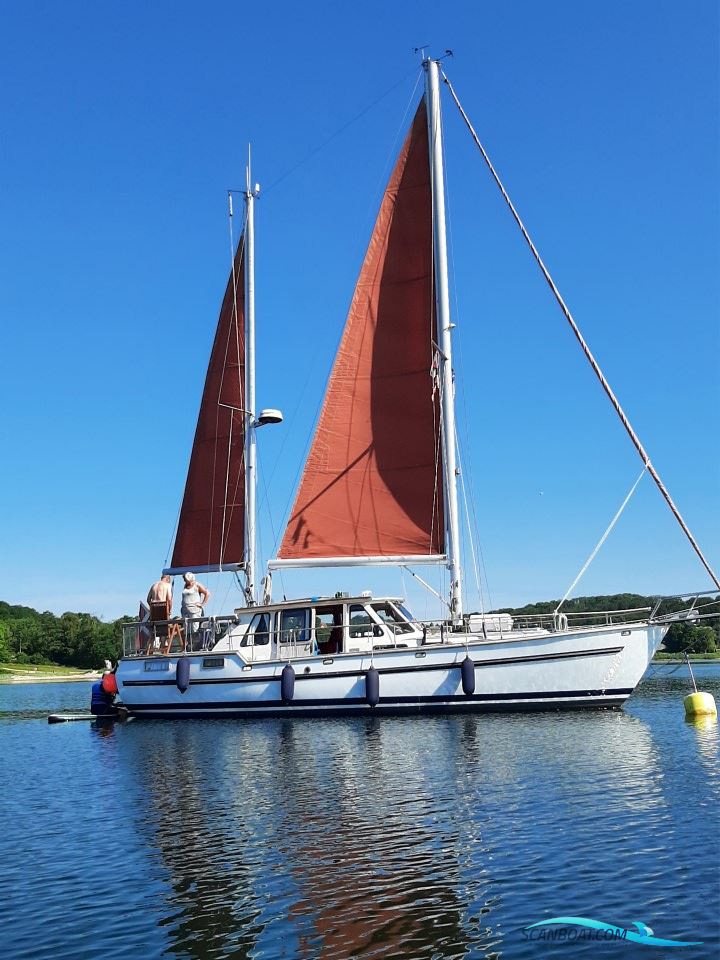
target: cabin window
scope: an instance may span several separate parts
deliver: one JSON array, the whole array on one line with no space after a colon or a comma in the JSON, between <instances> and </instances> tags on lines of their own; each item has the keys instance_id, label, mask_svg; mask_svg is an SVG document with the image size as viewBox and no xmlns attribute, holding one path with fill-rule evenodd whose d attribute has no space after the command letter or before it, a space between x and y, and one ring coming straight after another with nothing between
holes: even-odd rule
<instances>
[{"instance_id":1,"label":"cabin window","mask_svg":"<svg viewBox=\"0 0 720 960\"><path fill-rule=\"evenodd\" d=\"M341 652L343 647L343 609L341 605L337 607L320 609L315 611L315 640L319 650L323 655Z\"/></svg>"},{"instance_id":2,"label":"cabin window","mask_svg":"<svg viewBox=\"0 0 720 960\"><path fill-rule=\"evenodd\" d=\"M351 639L356 638L372 637L374 634L373 630L374 622L372 618L364 606L358 605L351 605L349 612L349 635Z\"/></svg>"},{"instance_id":3,"label":"cabin window","mask_svg":"<svg viewBox=\"0 0 720 960\"><path fill-rule=\"evenodd\" d=\"M392 605L386 603L384 604L373 604L373 609L386 626L389 628L391 633L397 634L413 632L413 628L407 623L402 618L398 612Z\"/></svg>"},{"instance_id":4,"label":"cabin window","mask_svg":"<svg viewBox=\"0 0 720 960\"><path fill-rule=\"evenodd\" d=\"M280 639L281 643L300 643L305 644L310 641L309 616L310 609L298 609L282 610L280 617Z\"/></svg>"},{"instance_id":5,"label":"cabin window","mask_svg":"<svg viewBox=\"0 0 720 960\"><path fill-rule=\"evenodd\" d=\"M247 632L241 642L240 647L246 647L252 645L258 646L267 645L270 639L270 615L266 613L255 614L249 625Z\"/></svg>"}]
</instances>

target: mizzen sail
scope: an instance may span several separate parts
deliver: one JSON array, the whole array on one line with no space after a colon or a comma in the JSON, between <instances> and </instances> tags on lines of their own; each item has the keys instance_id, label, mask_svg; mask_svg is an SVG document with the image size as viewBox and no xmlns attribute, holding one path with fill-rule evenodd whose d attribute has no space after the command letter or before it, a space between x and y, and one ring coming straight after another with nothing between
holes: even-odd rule
<instances>
[{"instance_id":1,"label":"mizzen sail","mask_svg":"<svg viewBox=\"0 0 720 960\"><path fill-rule=\"evenodd\" d=\"M223 301L205 382L175 541L171 571L217 569L242 565L244 557L244 430L245 360L244 243L241 239Z\"/></svg>"},{"instance_id":2,"label":"mizzen sail","mask_svg":"<svg viewBox=\"0 0 720 960\"><path fill-rule=\"evenodd\" d=\"M281 560L311 561L318 558L359 558L418 557L443 554L444 530L439 401L434 372L434 322L432 205L426 108L423 100L420 105L385 192L357 284L302 479L278 555Z\"/></svg>"}]
</instances>

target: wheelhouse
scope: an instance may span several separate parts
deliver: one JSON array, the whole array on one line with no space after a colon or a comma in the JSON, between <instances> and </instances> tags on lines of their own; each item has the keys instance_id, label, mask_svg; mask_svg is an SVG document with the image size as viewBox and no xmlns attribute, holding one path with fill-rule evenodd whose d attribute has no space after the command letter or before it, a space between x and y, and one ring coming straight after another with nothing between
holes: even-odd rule
<instances>
[{"instance_id":1,"label":"wheelhouse","mask_svg":"<svg viewBox=\"0 0 720 960\"><path fill-rule=\"evenodd\" d=\"M423 643L424 631L398 598L344 597L315 598L236 610L237 624L228 634L226 640L229 649L238 649L244 659L256 661L312 656L328 657L342 654L415 647ZM216 649L225 644L221 640Z\"/></svg>"},{"instance_id":2,"label":"wheelhouse","mask_svg":"<svg viewBox=\"0 0 720 960\"><path fill-rule=\"evenodd\" d=\"M238 652L244 661L286 660L310 656L330 656L416 647L422 645L426 637L426 628L416 621L398 597L385 597L337 595L332 597L302 599L235 609L233 617L174 620L159 623L147 622L124 625L124 656L152 656L156 654L215 652Z\"/></svg>"}]
</instances>

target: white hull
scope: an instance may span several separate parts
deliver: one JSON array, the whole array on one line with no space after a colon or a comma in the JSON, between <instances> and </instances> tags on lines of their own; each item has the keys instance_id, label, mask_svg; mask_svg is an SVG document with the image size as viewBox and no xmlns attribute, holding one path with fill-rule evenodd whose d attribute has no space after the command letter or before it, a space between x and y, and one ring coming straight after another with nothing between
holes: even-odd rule
<instances>
[{"instance_id":1,"label":"white hull","mask_svg":"<svg viewBox=\"0 0 720 960\"><path fill-rule=\"evenodd\" d=\"M247 662L236 649L163 657L126 657L118 664L117 679L123 704L137 717L299 716L467 711L516 711L620 706L638 685L668 626L640 623L590 628L541 636L487 640L470 635L467 643L446 642L405 649L296 658L291 661L296 676L293 699L287 704L281 698L281 675L287 661ZM469 696L463 693L460 665L467 655L475 664L475 692ZM373 665L379 674L379 702L373 707L366 700L366 672ZM177 688L176 677L177 662L185 655L190 662L189 685L184 694Z\"/></svg>"}]
</instances>

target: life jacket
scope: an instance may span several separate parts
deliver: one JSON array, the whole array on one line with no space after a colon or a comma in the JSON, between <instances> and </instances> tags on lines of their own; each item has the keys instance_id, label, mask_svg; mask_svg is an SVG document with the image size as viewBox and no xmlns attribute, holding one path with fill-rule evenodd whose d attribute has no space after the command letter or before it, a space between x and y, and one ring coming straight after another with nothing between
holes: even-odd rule
<instances>
[{"instance_id":1,"label":"life jacket","mask_svg":"<svg viewBox=\"0 0 720 960\"><path fill-rule=\"evenodd\" d=\"M91 697L91 705L90 709L92 714L104 714L110 712L113 705L114 695L104 690L102 679L92 684Z\"/></svg>"}]
</instances>

